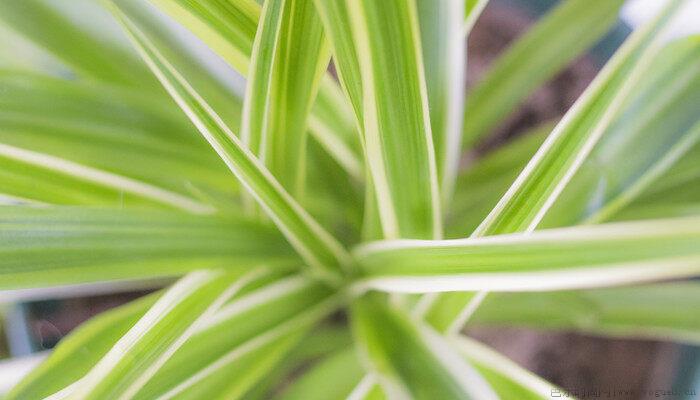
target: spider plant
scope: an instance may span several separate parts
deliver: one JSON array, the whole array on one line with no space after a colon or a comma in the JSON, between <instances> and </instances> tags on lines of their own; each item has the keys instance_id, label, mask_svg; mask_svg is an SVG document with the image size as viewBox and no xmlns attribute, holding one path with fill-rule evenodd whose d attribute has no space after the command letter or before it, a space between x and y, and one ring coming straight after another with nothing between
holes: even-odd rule
<instances>
[{"instance_id":1,"label":"spider plant","mask_svg":"<svg viewBox=\"0 0 700 400\"><path fill-rule=\"evenodd\" d=\"M166 288L95 317L73 332L5 396L9 399L245 399L422 398L524 399L549 398L557 388L461 332L466 325L520 326L700 344L700 284L686 278L700 275L700 115L700 37L665 40L669 23L684 1L669 0L656 17L630 35L562 119L550 122L485 154L473 151L524 99L600 39L616 21L623 0L564 0L514 43L471 90L465 93L465 41L486 0L265 0L107 0L1 0L2 39L0 83L0 292L4 302L96 291L170 279ZM246 79L245 91L231 84L237 73Z\"/></svg>"}]
</instances>

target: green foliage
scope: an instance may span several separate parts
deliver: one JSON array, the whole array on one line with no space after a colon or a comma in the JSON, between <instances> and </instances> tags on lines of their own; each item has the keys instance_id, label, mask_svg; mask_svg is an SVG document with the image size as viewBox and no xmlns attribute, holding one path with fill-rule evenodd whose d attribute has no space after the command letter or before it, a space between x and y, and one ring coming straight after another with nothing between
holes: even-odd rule
<instances>
[{"instance_id":1,"label":"green foliage","mask_svg":"<svg viewBox=\"0 0 700 400\"><path fill-rule=\"evenodd\" d=\"M465 92L465 40L487 0L265 0L117 0L95 1L0 0L0 33L9 45L0 51L0 297L45 296L66 286L176 282L153 294L97 316L74 331L5 396L9 399L397 399L546 399L555 387L487 347L461 334L464 323L576 331L618 337L642 337L691 343L700 343L700 320L687 310L700 307L700 285L663 280L700 277L700 118L695 107L700 99L700 37L685 37L668 44L661 37L682 0L671 0L651 22L632 33L566 115L459 167L462 151L471 150L536 89L594 44L614 24L622 0L564 0L505 51L471 92ZM230 87L227 79L240 73L248 82L245 91Z\"/></svg>"}]
</instances>

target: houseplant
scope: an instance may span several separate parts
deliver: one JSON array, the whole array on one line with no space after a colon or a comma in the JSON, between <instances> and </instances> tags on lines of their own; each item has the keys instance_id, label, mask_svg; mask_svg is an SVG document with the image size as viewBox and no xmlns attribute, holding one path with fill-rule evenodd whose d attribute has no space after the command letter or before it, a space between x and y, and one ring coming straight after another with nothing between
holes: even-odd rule
<instances>
[{"instance_id":1,"label":"houseplant","mask_svg":"<svg viewBox=\"0 0 700 400\"><path fill-rule=\"evenodd\" d=\"M18 36L15 43L28 54L2 76L2 191L9 206L2 207L2 288L10 295L35 288L182 275L166 289L99 316L75 332L8 394L8 398L332 398L336 397L495 398L546 398L562 391L459 332L466 322L576 329L608 335L641 335L697 343L700 320L689 310L700 302L700 286L691 282L655 283L700 274L700 220L698 216L698 117L693 107L700 95L700 40L695 36L664 45L662 32L683 1L671 1L652 22L631 35L561 122L500 149L459 172L461 150L471 148L536 87L596 40L613 23L622 1L567 0L510 49L466 99L463 92L464 40L485 1L268 1L261 7L252 0L211 1L153 0L153 4L187 28L248 80L240 98L175 37L148 6L137 0L79 4L91 18L75 18L75 5L32 0L1 2L1 18ZM100 20L114 17L145 64ZM326 72L332 56L338 80Z\"/></svg>"}]
</instances>

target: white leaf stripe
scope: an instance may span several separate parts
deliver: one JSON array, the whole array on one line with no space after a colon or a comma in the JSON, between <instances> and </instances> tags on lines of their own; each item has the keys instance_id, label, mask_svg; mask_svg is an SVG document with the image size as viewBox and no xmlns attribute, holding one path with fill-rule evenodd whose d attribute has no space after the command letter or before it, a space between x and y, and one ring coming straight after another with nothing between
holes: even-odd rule
<instances>
[{"instance_id":1,"label":"white leaf stripe","mask_svg":"<svg viewBox=\"0 0 700 400\"><path fill-rule=\"evenodd\" d=\"M211 329L217 325L259 305L270 302L290 294L307 288L313 285L313 281L300 276L292 276L269 285L244 296L231 303L226 305L216 312L217 313L199 325L197 331L202 332Z\"/></svg>"},{"instance_id":2,"label":"white leaf stripe","mask_svg":"<svg viewBox=\"0 0 700 400\"><path fill-rule=\"evenodd\" d=\"M349 256L340 244L313 219L281 186L250 152L198 94L115 5L113 10L122 23L139 52L166 89L243 185L254 197L291 243L317 274L325 279L335 281L338 277L333 271L348 265Z\"/></svg>"},{"instance_id":3,"label":"white leaf stripe","mask_svg":"<svg viewBox=\"0 0 700 400\"><path fill-rule=\"evenodd\" d=\"M492 236L444 240L428 240L406 239L379 241L361 245L352 252L359 259L370 256L375 253L392 251L439 248L458 248L464 246L494 246L533 243L553 244L560 243L573 243L586 240L603 242L616 239L645 239L669 236L697 235L700 231L700 217L686 217L682 218L610 223L599 225L589 225L549 229L534 232L528 235L517 233L504 234Z\"/></svg>"},{"instance_id":4,"label":"white leaf stripe","mask_svg":"<svg viewBox=\"0 0 700 400\"><path fill-rule=\"evenodd\" d=\"M595 265L559 270L525 272L521 273L475 273L433 276L392 276L372 278L358 284L358 290L376 289L382 291L404 293L426 293L487 290L492 291L541 291L596 288L650 282L668 279L685 278L700 275L700 256L669 258L638 262L610 264L603 267Z\"/></svg>"}]
</instances>

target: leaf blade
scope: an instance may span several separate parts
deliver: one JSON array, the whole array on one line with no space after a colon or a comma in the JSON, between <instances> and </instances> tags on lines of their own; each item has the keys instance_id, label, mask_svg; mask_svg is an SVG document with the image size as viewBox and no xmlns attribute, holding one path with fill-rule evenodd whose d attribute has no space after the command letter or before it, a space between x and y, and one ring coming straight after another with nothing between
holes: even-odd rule
<instances>
[{"instance_id":1,"label":"leaf blade","mask_svg":"<svg viewBox=\"0 0 700 400\"><path fill-rule=\"evenodd\" d=\"M0 272L2 289L63 285L110 280L138 279L177 276L195 269L225 267L234 270L262 263L284 269L294 266L299 262L281 236L256 222L236 216L196 216L178 212L96 209L77 207L41 207L0 206Z\"/></svg>"},{"instance_id":2,"label":"leaf blade","mask_svg":"<svg viewBox=\"0 0 700 400\"><path fill-rule=\"evenodd\" d=\"M493 399L497 398L490 387L475 370L449 350L450 346L441 339L439 335L428 328L420 328L396 310L392 310L383 303L370 298L356 300L352 307L353 332L360 342L370 360L371 369L379 374L381 383L386 393L398 395L409 395L417 399L441 398L445 399L460 398Z\"/></svg>"},{"instance_id":3,"label":"leaf blade","mask_svg":"<svg viewBox=\"0 0 700 400\"><path fill-rule=\"evenodd\" d=\"M419 42L416 11L413 4L393 2L347 2L347 9L358 56L362 87L363 110L362 114L365 151L379 208L379 213L385 237L439 237L441 233L441 220L436 169ZM398 73L404 78L399 82L391 81L391 76Z\"/></svg>"},{"instance_id":4,"label":"leaf blade","mask_svg":"<svg viewBox=\"0 0 700 400\"><path fill-rule=\"evenodd\" d=\"M417 292L469 290L484 290L502 291L553 290L616 285L654 280L695 276L700 273L700 256L699 252L700 232L697 217L680 219L608 224L598 226L565 228L539 231L526 235L501 235L484 238L461 239L444 241L424 241L410 240L381 242L361 248L355 252L361 268L370 279L367 285L385 290Z\"/></svg>"},{"instance_id":5,"label":"leaf blade","mask_svg":"<svg viewBox=\"0 0 700 400\"><path fill-rule=\"evenodd\" d=\"M338 270L347 264L348 256L343 247L312 218L281 186L250 152L187 82L159 53L129 20L115 7L115 14L121 19L139 51L163 85L235 175L273 220L294 247L314 271L327 279L336 280Z\"/></svg>"},{"instance_id":6,"label":"leaf blade","mask_svg":"<svg viewBox=\"0 0 700 400\"><path fill-rule=\"evenodd\" d=\"M256 155L261 159L287 190L299 197L303 187L307 119L322 76L328 64L330 55L323 34L322 26L311 0L282 0L265 2L254 44L244 106L244 115L241 133L243 140Z\"/></svg>"}]
</instances>

